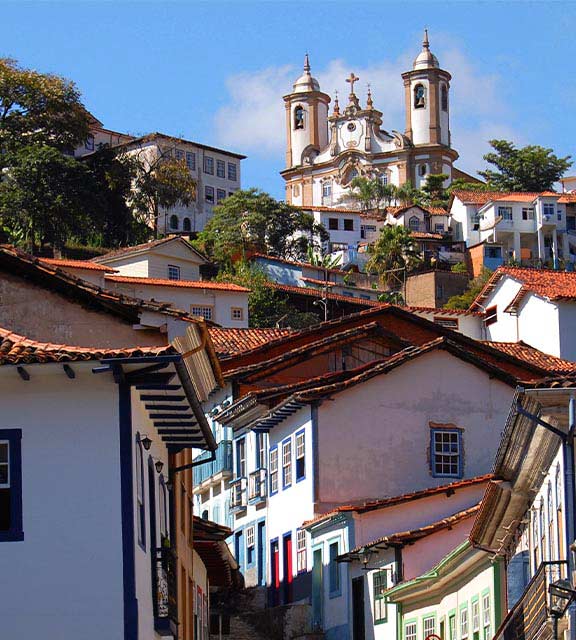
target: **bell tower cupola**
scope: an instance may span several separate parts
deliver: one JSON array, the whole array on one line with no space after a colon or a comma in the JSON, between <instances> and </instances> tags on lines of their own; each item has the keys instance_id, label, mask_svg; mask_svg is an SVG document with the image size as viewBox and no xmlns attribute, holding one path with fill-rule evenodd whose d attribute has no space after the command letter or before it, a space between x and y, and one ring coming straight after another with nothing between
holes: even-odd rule
<instances>
[{"instance_id":1,"label":"bell tower cupola","mask_svg":"<svg viewBox=\"0 0 576 640\"><path fill-rule=\"evenodd\" d=\"M308 54L305 54L303 73L295 82L291 93L284 97L286 116L287 146L286 151L286 168L302 165L304 152L312 149L319 151L328 144L328 107L331 99L326 93L321 92L319 82L312 76Z\"/></svg>"},{"instance_id":2,"label":"bell tower cupola","mask_svg":"<svg viewBox=\"0 0 576 640\"><path fill-rule=\"evenodd\" d=\"M450 148L449 104L449 95L451 75L446 71L441 69L437 57L431 52L427 30L425 30L421 51L415 59L411 70L402 74L405 90L406 129L405 133L415 146L424 145L439 145Z\"/></svg>"}]
</instances>

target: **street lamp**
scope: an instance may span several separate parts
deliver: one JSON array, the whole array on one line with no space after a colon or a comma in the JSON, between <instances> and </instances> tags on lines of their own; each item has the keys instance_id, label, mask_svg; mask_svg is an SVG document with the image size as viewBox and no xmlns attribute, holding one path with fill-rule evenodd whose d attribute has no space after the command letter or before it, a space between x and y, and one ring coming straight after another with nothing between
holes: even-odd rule
<instances>
[{"instance_id":1,"label":"street lamp","mask_svg":"<svg viewBox=\"0 0 576 640\"><path fill-rule=\"evenodd\" d=\"M558 640L558 620L563 617L572 601L576 595L576 592L569 581L565 579L559 579L554 582L549 584L548 590L550 598L549 610L552 617L553 629L553 636L554 640Z\"/></svg>"}]
</instances>

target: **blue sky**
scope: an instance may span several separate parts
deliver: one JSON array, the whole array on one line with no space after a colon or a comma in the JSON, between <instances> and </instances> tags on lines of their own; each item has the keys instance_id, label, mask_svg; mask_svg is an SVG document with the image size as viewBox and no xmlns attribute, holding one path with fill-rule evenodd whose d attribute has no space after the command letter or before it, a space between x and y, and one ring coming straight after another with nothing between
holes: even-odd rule
<instances>
[{"instance_id":1,"label":"blue sky","mask_svg":"<svg viewBox=\"0 0 576 640\"><path fill-rule=\"evenodd\" d=\"M404 130L401 75L420 50L423 27L429 28L431 47L443 67L452 73L451 122L453 145L462 154L458 165L469 171L482 167L487 139L500 136L522 144L539 144L553 148L560 155L576 154L574 63L576 59L576 3L570 2L359 2L217 1L205 2L0 2L0 55L17 59L24 66L65 76L76 81L87 107L109 128L136 133L158 131L232 149L250 156L243 164L243 186L258 186L282 198L283 182L278 173L284 162L284 129L282 96L300 72L304 52L309 51L313 72L327 93L344 88L344 78L351 70L361 77L356 92L363 95L367 81L371 83L376 107L384 112L384 129Z\"/></svg>"}]
</instances>

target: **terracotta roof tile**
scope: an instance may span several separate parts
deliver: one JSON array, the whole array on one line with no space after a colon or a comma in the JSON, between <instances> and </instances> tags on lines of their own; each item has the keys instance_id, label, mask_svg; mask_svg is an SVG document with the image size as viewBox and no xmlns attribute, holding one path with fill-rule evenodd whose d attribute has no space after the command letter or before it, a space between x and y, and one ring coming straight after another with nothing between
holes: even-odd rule
<instances>
[{"instance_id":1,"label":"terracotta roof tile","mask_svg":"<svg viewBox=\"0 0 576 640\"><path fill-rule=\"evenodd\" d=\"M267 344L271 341L288 336L293 332L288 329L262 328L235 328L209 327L208 330L216 351L219 357L231 356L237 354L242 353Z\"/></svg>"},{"instance_id":2,"label":"terracotta roof tile","mask_svg":"<svg viewBox=\"0 0 576 640\"><path fill-rule=\"evenodd\" d=\"M484 341L484 343L502 352L527 362L530 362L542 369L552 373L565 374L576 374L576 363L556 357L538 350L523 342L512 343L508 342L496 342Z\"/></svg>"},{"instance_id":3,"label":"terracotta roof tile","mask_svg":"<svg viewBox=\"0 0 576 640\"><path fill-rule=\"evenodd\" d=\"M162 355L176 353L175 349L171 346L162 346L154 347L150 346L126 348L122 349L72 346L60 344L44 343L32 340L0 327L0 365L15 365L43 363L99 360L103 358L118 358Z\"/></svg>"},{"instance_id":4,"label":"terracotta roof tile","mask_svg":"<svg viewBox=\"0 0 576 640\"><path fill-rule=\"evenodd\" d=\"M61 268L72 268L105 272L112 273L116 273L115 269L101 265L91 261L85 260L60 259L50 258L40 258L39 260L43 263Z\"/></svg>"},{"instance_id":5,"label":"terracotta roof tile","mask_svg":"<svg viewBox=\"0 0 576 640\"><path fill-rule=\"evenodd\" d=\"M200 289L206 289L236 292L251 292L248 288L232 283L213 281L200 281L178 280L161 279L138 277L112 275L114 276L106 276L106 282L125 284L171 287L177 288Z\"/></svg>"},{"instance_id":6,"label":"terracotta roof tile","mask_svg":"<svg viewBox=\"0 0 576 640\"><path fill-rule=\"evenodd\" d=\"M539 192L521 192L497 191L453 190L452 195L467 204L471 204L484 205L492 201L529 202L533 201L540 196L557 196L562 197L564 194L549 191Z\"/></svg>"},{"instance_id":7,"label":"terracotta roof tile","mask_svg":"<svg viewBox=\"0 0 576 640\"><path fill-rule=\"evenodd\" d=\"M411 305L402 307L409 311L414 312L420 312L433 314L438 315L444 315L448 317L455 315L467 315L479 317L483 316L483 312L458 309L449 309L429 307L416 306Z\"/></svg>"},{"instance_id":8,"label":"terracotta roof tile","mask_svg":"<svg viewBox=\"0 0 576 640\"><path fill-rule=\"evenodd\" d=\"M351 214L355 214L357 215L361 213L361 209L344 208L324 206L313 206L310 205L306 206L300 206L299 208L304 211L310 211L329 212Z\"/></svg>"},{"instance_id":9,"label":"terracotta roof tile","mask_svg":"<svg viewBox=\"0 0 576 640\"><path fill-rule=\"evenodd\" d=\"M410 234L414 239L433 240L442 240L443 236L442 234L426 232L418 232L414 231Z\"/></svg>"}]
</instances>

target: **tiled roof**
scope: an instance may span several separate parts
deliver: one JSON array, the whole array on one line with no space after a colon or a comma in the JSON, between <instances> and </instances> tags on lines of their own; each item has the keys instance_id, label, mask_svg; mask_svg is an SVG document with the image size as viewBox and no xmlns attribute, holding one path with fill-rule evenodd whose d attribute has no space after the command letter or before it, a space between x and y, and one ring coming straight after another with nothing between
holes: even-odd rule
<instances>
[{"instance_id":1,"label":"tiled roof","mask_svg":"<svg viewBox=\"0 0 576 640\"><path fill-rule=\"evenodd\" d=\"M67 345L37 342L0 327L0 365L17 365L41 363L99 360L103 358L119 358L164 355L177 352L172 346L146 347L133 347L122 349L71 346Z\"/></svg>"},{"instance_id":2,"label":"tiled roof","mask_svg":"<svg viewBox=\"0 0 576 640\"><path fill-rule=\"evenodd\" d=\"M571 204L576 203L576 193L562 193L558 201L558 203L565 204Z\"/></svg>"},{"instance_id":3,"label":"tiled roof","mask_svg":"<svg viewBox=\"0 0 576 640\"><path fill-rule=\"evenodd\" d=\"M329 300L339 301L362 306L382 306L382 303L376 301L364 299L357 297L347 296L339 294L329 293L331 292L325 293L321 290L305 287L292 286L273 282L265 282L265 286L282 292L319 298L325 297Z\"/></svg>"},{"instance_id":4,"label":"tiled roof","mask_svg":"<svg viewBox=\"0 0 576 640\"><path fill-rule=\"evenodd\" d=\"M425 212L429 213L431 215L435 215L450 216L449 212L442 208L438 207L430 207L417 204L409 204L411 205L395 206L387 207L386 212L391 214L395 217L408 210L412 208L418 208Z\"/></svg>"},{"instance_id":5,"label":"tiled roof","mask_svg":"<svg viewBox=\"0 0 576 640\"><path fill-rule=\"evenodd\" d=\"M433 240L442 240L444 235L440 234L427 232L418 232L414 231L410 234L414 239Z\"/></svg>"},{"instance_id":6,"label":"tiled roof","mask_svg":"<svg viewBox=\"0 0 576 640\"><path fill-rule=\"evenodd\" d=\"M576 272L571 272L543 269L516 267L499 267L492 275L482 290L469 308L481 307L500 280L507 275L522 283L522 288L518 295L523 295L527 292L531 292L552 300L576 300Z\"/></svg>"},{"instance_id":7,"label":"tiled roof","mask_svg":"<svg viewBox=\"0 0 576 640\"><path fill-rule=\"evenodd\" d=\"M556 357L538 350L521 341L516 343L506 342L498 342L484 341L484 343L502 352L524 361L533 363L536 366L544 370L560 374L576 374L576 363Z\"/></svg>"},{"instance_id":8,"label":"tiled roof","mask_svg":"<svg viewBox=\"0 0 576 640\"><path fill-rule=\"evenodd\" d=\"M248 288L232 283L213 281L199 281L177 280L161 279L138 277L122 276L115 275L111 276L106 276L106 282L141 285L171 287L177 288L200 289L205 289L236 292L251 292Z\"/></svg>"},{"instance_id":9,"label":"tiled roof","mask_svg":"<svg viewBox=\"0 0 576 640\"><path fill-rule=\"evenodd\" d=\"M150 141L154 142L158 139L166 140L178 144L190 144L200 148L236 158L241 160L246 158L247 156L223 149L210 146L197 142L178 137L171 136L160 132L152 132L142 136L136 137L131 137L131 140L118 146L128 146L134 143L141 143Z\"/></svg>"},{"instance_id":10,"label":"tiled roof","mask_svg":"<svg viewBox=\"0 0 576 640\"><path fill-rule=\"evenodd\" d=\"M261 328L227 328L211 326L208 330L214 346L215 350L219 357L231 356L268 344L270 341L288 336L293 332L289 329Z\"/></svg>"},{"instance_id":11,"label":"tiled roof","mask_svg":"<svg viewBox=\"0 0 576 640\"><path fill-rule=\"evenodd\" d=\"M457 524L476 515L480 508L480 503L471 507L456 513L451 516L447 517L425 526L379 538L353 549L343 556L359 553L365 547L372 547L378 545L398 545L411 543L445 529L450 529Z\"/></svg>"},{"instance_id":12,"label":"tiled roof","mask_svg":"<svg viewBox=\"0 0 576 640\"><path fill-rule=\"evenodd\" d=\"M111 251L105 254L92 259L93 262L106 262L112 258L114 258L130 254L155 248L171 242L177 240L186 244L189 249L208 263L208 260L202 253L195 248L185 239L180 236L176 236L168 236L137 245L126 247L122 247Z\"/></svg>"},{"instance_id":13,"label":"tiled roof","mask_svg":"<svg viewBox=\"0 0 576 640\"><path fill-rule=\"evenodd\" d=\"M538 192L520 192L498 191L453 190L452 195L464 203L469 204L485 205L489 202L496 201L525 202L532 202L538 197L559 197L558 202L563 202L562 198L567 195L550 191Z\"/></svg>"},{"instance_id":14,"label":"tiled roof","mask_svg":"<svg viewBox=\"0 0 576 640\"><path fill-rule=\"evenodd\" d=\"M329 212L351 214L355 214L357 215L361 213L361 209L343 208L324 206L311 206L299 206L299 208L304 211L310 211Z\"/></svg>"},{"instance_id":15,"label":"tiled roof","mask_svg":"<svg viewBox=\"0 0 576 640\"><path fill-rule=\"evenodd\" d=\"M317 285L324 287L345 286L344 283L336 283L334 282L311 278L306 277L302 277L301 279L304 283L305 282Z\"/></svg>"},{"instance_id":16,"label":"tiled roof","mask_svg":"<svg viewBox=\"0 0 576 640\"><path fill-rule=\"evenodd\" d=\"M307 527L329 518L339 513L346 512L364 513L370 511L382 509L444 493L451 496L456 490L489 482L493 477L492 473L465 479L446 484L392 497L388 497L376 500L365 501L358 504L341 505L324 514L319 515L313 519L304 522L302 526Z\"/></svg>"},{"instance_id":17,"label":"tiled roof","mask_svg":"<svg viewBox=\"0 0 576 640\"><path fill-rule=\"evenodd\" d=\"M420 312L438 315L452 316L455 315L464 315L477 316L479 317L484 316L482 312L458 309L449 309L429 307L414 306L410 305L411 306L404 306L403 308L416 313Z\"/></svg>"},{"instance_id":18,"label":"tiled roof","mask_svg":"<svg viewBox=\"0 0 576 640\"><path fill-rule=\"evenodd\" d=\"M98 264L92 261L84 260L61 259L49 258L40 258L40 261L52 266L62 268L72 268L97 271L112 273L116 272L115 269Z\"/></svg>"}]
</instances>

